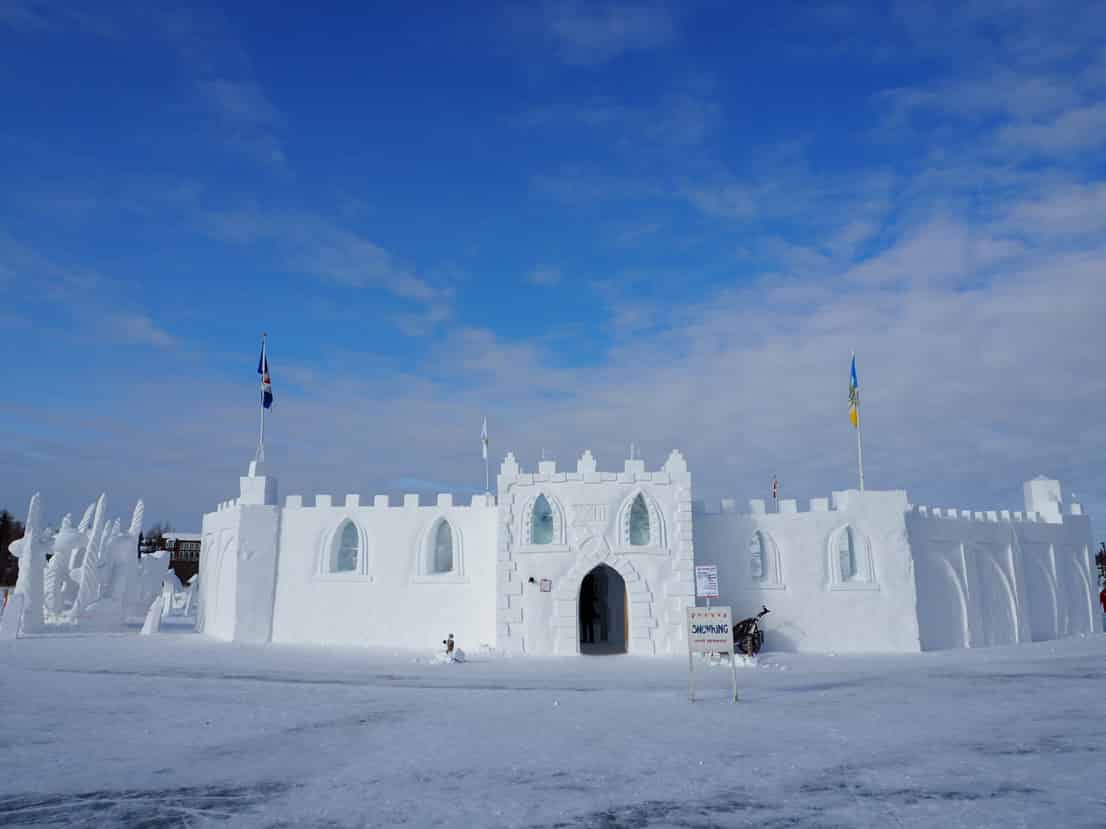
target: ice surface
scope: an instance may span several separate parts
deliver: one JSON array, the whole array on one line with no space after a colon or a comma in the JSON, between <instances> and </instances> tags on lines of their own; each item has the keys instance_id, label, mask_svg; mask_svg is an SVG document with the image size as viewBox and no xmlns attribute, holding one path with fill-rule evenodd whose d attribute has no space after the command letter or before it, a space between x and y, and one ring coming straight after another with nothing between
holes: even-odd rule
<instances>
[{"instance_id":1,"label":"ice surface","mask_svg":"<svg viewBox=\"0 0 1106 829\"><path fill-rule=\"evenodd\" d=\"M0 642L0 691L9 704L0 736L0 825L6 826L497 826L682 827L739 826L954 827L1101 826L1106 807L1100 784L1106 769L1106 637L1097 635L1009 647L881 657L763 654L758 665L739 672L742 702L728 703L729 667L696 663L697 704L686 702L686 658L588 657L496 658L474 649L466 665L434 664L432 652L229 645L192 634L50 635Z\"/></svg>"}]
</instances>

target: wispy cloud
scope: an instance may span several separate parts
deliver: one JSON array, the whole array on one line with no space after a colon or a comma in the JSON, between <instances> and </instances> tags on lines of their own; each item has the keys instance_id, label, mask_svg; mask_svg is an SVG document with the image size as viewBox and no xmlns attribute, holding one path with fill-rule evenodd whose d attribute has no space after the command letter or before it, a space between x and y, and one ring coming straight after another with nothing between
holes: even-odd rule
<instances>
[{"instance_id":1,"label":"wispy cloud","mask_svg":"<svg viewBox=\"0 0 1106 829\"><path fill-rule=\"evenodd\" d=\"M98 322L98 331L104 338L125 344L145 345L160 348L167 348L176 344L175 338L156 324L152 318L144 314L119 312L113 312L102 317Z\"/></svg>"},{"instance_id":2,"label":"wispy cloud","mask_svg":"<svg viewBox=\"0 0 1106 829\"><path fill-rule=\"evenodd\" d=\"M204 229L214 238L237 243L266 242L280 251L291 270L352 287L378 286L395 296L422 305L419 312L396 317L396 322L404 332L419 333L451 316L450 291L436 287L409 267L402 264L381 246L323 216L305 211L264 211L252 208L208 213L204 218Z\"/></svg>"},{"instance_id":3,"label":"wispy cloud","mask_svg":"<svg viewBox=\"0 0 1106 829\"><path fill-rule=\"evenodd\" d=\"M660 0L655 2L615 1L603 0L587 3L576 0L547 0L537 7L518 7L514 10L515 28L536 29L551 45L558 58L568 64L591 65L607 62L628 53L651 50L671 45L679 36L678 8Z\"/></svg>"},{"instance_id":4,"label":"wispy cloud","mask_svg":"<svg viewBox=\"0 0 1106 829\"><path fill-rule=\"evenodd\" d=\"M148 315L134 309L134 303L120 281L87 268L63 263L12 237L0 234L0 283L9 295L18 290L22 307L45 309L45 313L29 312L32 319L50 329L63 328L69 334L91 337L102 342L165 348L175 345L177 341Z\"/></svg>"},{"instance_id":5,"label":"wispy cloud","mask_svg":"<svg viewBox=\"0 0 1106 829\"><path fill-rule=\"evenodd\" d=\"M44 0L0 0L0 26L6 26L19 33L27 34L42 33L74 33L109 39L119 38L122 30L109 15L96 13L72 5Z\"/></svg>"},{"instance_id":6,"label":"wispy cloud","mask_svg":"<svg viewBox=\"0 0 1106 829\"><path fill-rule=\"evenodd\" d=\"M254 81L233 81L223 78L217 78L212 80L200 82L200 86L220 115L230 122L253 124L268 124L276 120L277 112L271 101Z\"/></svg>"},{"instance_id":7,"label":"wispy cloud","mask_svg":"<svg viewBox=\"0 0 1106 829\"><path fill-rule=\"evenodd\" d=\"M508 123L517 128L543 132L580 129L609 134L613 140L623 145L658 145L682 148L701 144L717 131L723 120L722 106L705 92L686 91L662 96L655 105L647 106L633 106L600 100L584 104L554 105L532 108L511 119Z\"/></svg>"},{"instance_id":8,"label":"wispy cloud","mask_svg":"<svg viewBox=\"0 0 1106 829\"><path fill-rule=\"evenodd\" d=\"M552 287L558 285L561 280L561 273L560 269L554 266L546 265L541 265L536 267L527 274L525 281L529 284L541 287Z\"/></svg>"}]
</instances>

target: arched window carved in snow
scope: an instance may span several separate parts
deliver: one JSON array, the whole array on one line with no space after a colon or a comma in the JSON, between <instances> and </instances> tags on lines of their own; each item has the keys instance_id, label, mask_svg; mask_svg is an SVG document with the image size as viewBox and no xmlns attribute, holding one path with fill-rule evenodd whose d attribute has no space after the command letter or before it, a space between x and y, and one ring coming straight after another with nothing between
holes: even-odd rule
<instances>
[{"instance_id":1,"label":"arched window carved in snow","mask_svg":"<svg viewBox=\"0 0 1106 829\"><path fill-rule=\"evenodd\" d=\"M534 503L532 511L532 521L530 542L535 545L548 545L553 543L554 537L554 517L552 508L544 494L539 494Z\"/></svg>"},{"instance_id":2,"label":"arched window carved in snow","mask_svg":"<svg viewBox=\"0 0 1106 829\"><path fill-rule=\"evenodd\" d=\"M347 520L335 535L332 550L330 572L334 573L357 572L359 568L359 562L361 551L360 537L356 526L351 522Z\"/></svg>"},{"instance_id":3,"label":"arched window carved in snow","mask_svg":"<svg viewBox=\"0 0 1106 829\"><path fill-rule=\"evenodd\" d=\"M750 541L749 548L750 577L755 582L759 582L763 580L765 575L765 561L764 540L761 532L756 532Z\"/></svg>"},{"instance_id":4,"label":"arched window carved in snow","mask_svg":"<svg viewBox=\"0 0 1106 829\"><path fill-rule=\"evenodd\" d=\"M830 586L835 589L878 589L871 546L868 540L858 529L851 525L846 525L834 533L831 537L829 549Z\"/></svg>"},{"instance_id":5,"label":"arched window carved in snow","mask_svg":"<svg viewBox=\"0 0 1106 829\"><path fill-rule=\"evenodd\" d=\"M645 546L649 544L651 539L649 512L643 496L640 492L634 499L630 508L629 521L629 542L631 546Z\"/></svg>"},{"instance_id":6,"label":"arched window carved in snow","mask_svg":"<svg viewBox=\"0 0 1106 829\"><path fill-rule=\"evenodd\" d=\"M345 518L324 537L320 547L316 572L324 578L334 577L339 578L364 577L368 575L368 550L367 535L357 523L349 518Z\"/></svg>"},{"instance_id":7,"label":"arched window carved in snow","mask_svg":"<svg viewBox=\"0 0 1106 829\"><path fill-rule=\"evenodd\" d=\"M453 535L451 526L446 519L440 520L432 537L433 548L430 563L430 573L435 574L452 573L454 568Z\"/></svg>"},{"instance_id":8,"label":"arched window carved in snow","mask_svg":"<svg viewBox=\"0 0 1106 829\"><path fill-rule=\"evenodd\" d=\"M845 582L857 580L858 575L856 548L856 540L854 530L848 526L838 535L838 563L840 580Z\"/></svg>"},{"instance_id":9,"label":"arched window carved in snow","mask_svg":"<svg viewBox=\"0 0 1106 829\"><path fill-rule=\"evenodd\" d=\"M538 490L519 502L517 509L519 520L518 526L519 552L567 552L565 511L561 503L553 493L547 490Z\"/></svg>"},{"instance_id":10,"label":"arched window carved in snow","mask_svg":"<svg viewBox=\"0 0 1106 829\"><path fill-rule=\"evenodd\" d=\"M782 570L778 548L770 535L763 531L757 529L749 540L748 549L748 558L750 582L750 588L783 588Z\"/></svg>"},{"instance_id":11,"label":"arched window carved in snow","mask_svg":"<svg viewBox=\"0 0 1106 829\"><path fill-rule=\"evenodd\" d=\"M657 502L644 490L639 489L627 497L622 503L618 514L619 546L631 552L634 548L646 548L640 552L658 553L663 552L665 541L663 517Z\"/></svg>"},{"instance_id":12,"label":"arched window carved in snow","mask_svg":"<svg viewBox=\"0 0 1106 829\"><path fill-rule=\"evenodd\" d=\"M458 583L466 581L465 575L462 534L455 522L448 519L443 515L439 515L426 526L417 544L412 580L416 582L437 583Z\"/></svg>"}]
</instances>

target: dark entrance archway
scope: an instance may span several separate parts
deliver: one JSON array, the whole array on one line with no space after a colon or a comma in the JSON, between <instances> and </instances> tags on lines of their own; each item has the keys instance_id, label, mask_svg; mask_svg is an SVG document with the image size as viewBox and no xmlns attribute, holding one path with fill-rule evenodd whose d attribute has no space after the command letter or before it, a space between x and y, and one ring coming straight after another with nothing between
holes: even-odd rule
<instances>
[{"instance_id":1,"label":"dark entrance archway","mask_svg":"<svg viewBox=\"0 0 1106 829\"><path fill-rule=\"evenodd\" d=\"M600 564L589 572L582 580L578 604L580 653L589 655L618 654L627 652L628 627L626 587L622 576L610 566Z\"/></svg>"}]
</instances>

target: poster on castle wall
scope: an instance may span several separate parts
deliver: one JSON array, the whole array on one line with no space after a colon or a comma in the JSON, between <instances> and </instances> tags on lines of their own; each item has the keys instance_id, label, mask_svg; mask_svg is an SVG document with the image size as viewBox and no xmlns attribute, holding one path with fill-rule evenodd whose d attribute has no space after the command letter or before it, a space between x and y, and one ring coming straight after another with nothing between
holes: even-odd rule
<instances>
[{"instance_id":1,"label":"poster on castle wall","mask_svg":"<svg viewBox=\"0 0 1106 829\"><path fill-rule=\"evenodd\" d=\"M699 598L719 598L718 583L718 571L716 565L696 565L695 571L696 596Z\"/></svg>"},{"instance_id":2,"label":"poster on castle wall","mask_svg":"<svg viewBox=\"0 0 1106 829\"><path fill-rule=\"evenodd\" d=\"M688 639L690 652L725 653L733 652L733 642L731 608L726 605L708 608L688 607Z\"/></svg>"}]
</instances>

